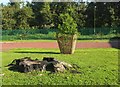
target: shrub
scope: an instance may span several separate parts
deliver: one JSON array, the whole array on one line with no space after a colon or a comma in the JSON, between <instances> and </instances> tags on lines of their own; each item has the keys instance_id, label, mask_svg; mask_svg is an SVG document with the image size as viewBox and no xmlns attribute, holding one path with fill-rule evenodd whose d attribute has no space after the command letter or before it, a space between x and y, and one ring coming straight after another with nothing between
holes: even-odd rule
<instances>
[{"instance_id":1,"label":"shrub","mask_svg":"<svg viewBox=\"0 0 120 87\"><path fill-rule=\"evenodd\" d=\"M67 13L65 14L60 14L59 18L61 23L58 25L58 32L56 33L68 34L72 34L73 35L77 33L77 25L73 18L68 14Z\"/></svg>"}]
</instances>

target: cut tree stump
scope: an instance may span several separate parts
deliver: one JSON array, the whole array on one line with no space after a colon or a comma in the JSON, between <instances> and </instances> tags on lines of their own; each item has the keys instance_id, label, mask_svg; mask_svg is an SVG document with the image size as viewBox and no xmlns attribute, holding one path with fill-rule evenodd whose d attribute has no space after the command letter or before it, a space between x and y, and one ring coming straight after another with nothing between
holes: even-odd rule
<instances>
[{"instance_id":1,"label":"cut tree stump","mask_svg":"<svg viewBox=\"0 0 120 87\"><path fill-rule=\"evenodd\" d=\"M17 59L13 60L11 64L7 65L14 69L16 69L20 72L29 72L35 70L43 71L58 72L64 72L65 70L69 70L69 68L72 68L72 65L65 62L63 62L56 60L52 57L44 57L42 61L35 59L37 60L33 60L29 57L24 57L26 58Z\"/></svg>"}]
</instances>

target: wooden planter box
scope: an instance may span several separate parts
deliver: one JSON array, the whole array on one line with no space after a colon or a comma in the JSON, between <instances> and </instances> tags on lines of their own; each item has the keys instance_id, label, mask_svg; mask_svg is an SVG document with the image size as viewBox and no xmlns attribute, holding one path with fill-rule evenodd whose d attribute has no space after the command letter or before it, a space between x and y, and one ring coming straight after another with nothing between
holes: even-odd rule
<instances>
[{"instance_id":1,"label":"wooden planter box","mask_svg":"<svg viewBox=\"0 0 120 87\"><path fill-rule=\"evenodd\" d=\"M64 54L73 54L75 50L77 37L76 33L75 35L61 34L56 34L57 40L59 47L61 53Z\"/></svg>"}]
</instances>

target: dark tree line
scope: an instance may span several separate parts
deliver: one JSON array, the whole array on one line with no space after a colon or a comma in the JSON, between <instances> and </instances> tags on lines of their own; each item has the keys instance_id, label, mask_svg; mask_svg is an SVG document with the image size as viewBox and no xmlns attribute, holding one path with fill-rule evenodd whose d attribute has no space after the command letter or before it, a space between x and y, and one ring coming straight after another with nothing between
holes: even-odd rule
<instances>
[{"instance_id":1,"label":"dark tree line","mask_svg":"<svg viewBox=\"0 0 120 87\"><path fill-rule=\"evenodd\" d=\"M11 2L6 5L2 5L2 25L3 25L2 29L23 29L40 28L38 29L45 28L57 28L59 23L61 23L59 17L61 13L68 13L76 22L78 26L78 30L82 28L88 27L89 28L95 28L93 27L100 28L107 27L111 28L120 27L120 2L113 2L111 3L99 2L93 3L95 2L87 2L83 3L73 2L52 2L33 2L31 3L27 2L26 4L23 2L19 2L13 3Z\"/></svg>"}]
</instances>

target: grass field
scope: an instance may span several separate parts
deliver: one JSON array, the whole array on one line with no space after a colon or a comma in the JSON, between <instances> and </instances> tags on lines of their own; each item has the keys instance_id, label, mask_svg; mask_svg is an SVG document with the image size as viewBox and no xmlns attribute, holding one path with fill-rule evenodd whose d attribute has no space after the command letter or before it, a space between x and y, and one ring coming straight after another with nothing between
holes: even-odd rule
<instances>
[{"instance_id":1,"label":"grass field","mask_svg":"<svg viewBox=\"0 0 120 87\"><path fill-rule=\"evenodd\" d=\"M59 54L59 50L57 49L28 49L23 48L25 49L15 49L1 53L2 55L2 74L4 74L3 78L2 79L3 82L1 83L4 85L117 85L118 83L118 49L108 48L110 49L77 49L74 54L70 55L67 55ZM59 60L64 61L71 64L76 64L81 68L77 69L82 73L78 74L74 74L69 72L52 74L47 74L50 72L45 72L35 71L27 73L22 73L8 70L8 67L3 67L5 66L10 63L11 63L12 60L18 58L26 57L27 55L33 59L39 58L38 59L42 60L42 58L47 56L54 57Z\"/></svg>"}]
</instances>

